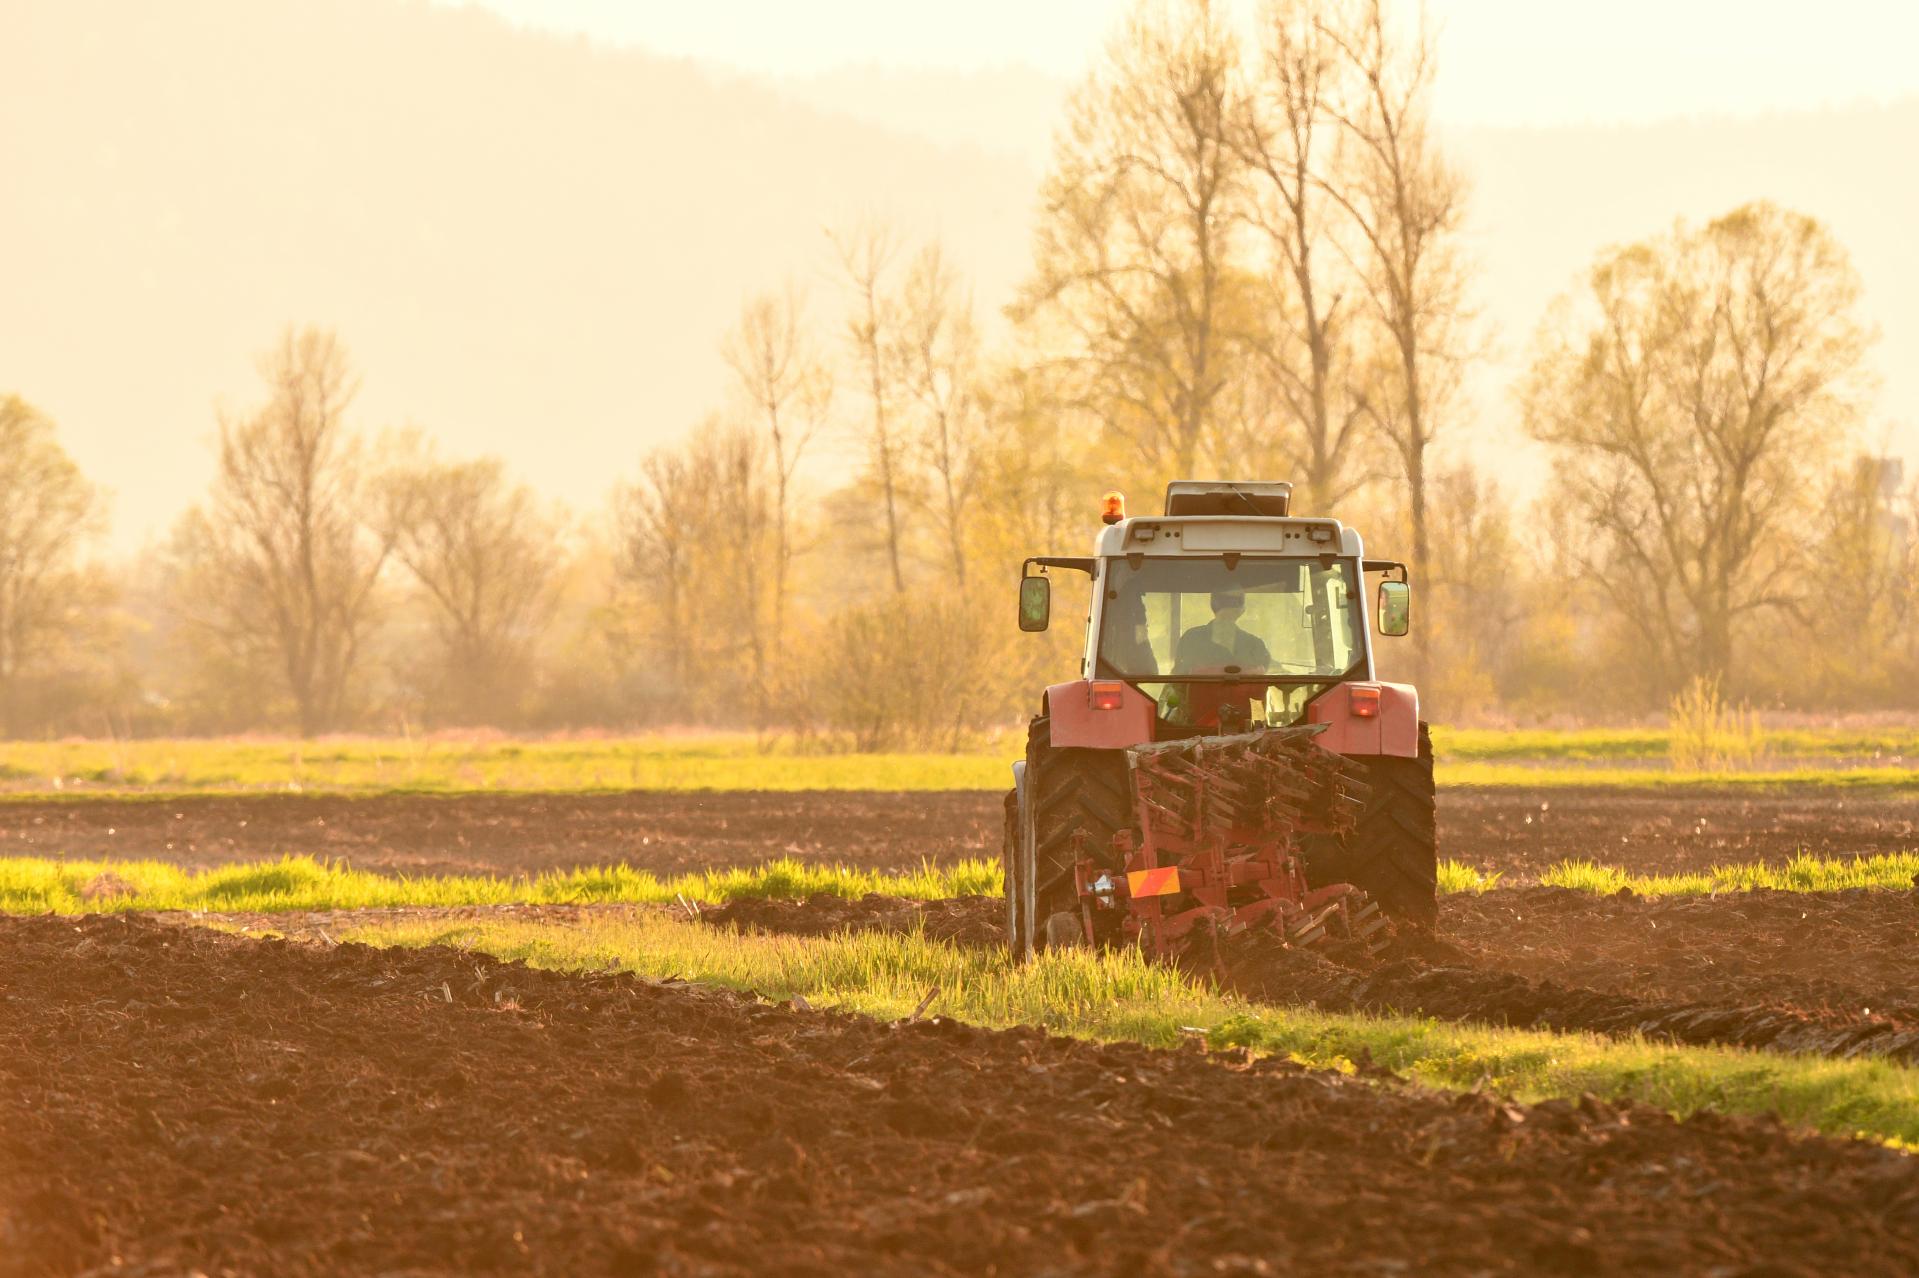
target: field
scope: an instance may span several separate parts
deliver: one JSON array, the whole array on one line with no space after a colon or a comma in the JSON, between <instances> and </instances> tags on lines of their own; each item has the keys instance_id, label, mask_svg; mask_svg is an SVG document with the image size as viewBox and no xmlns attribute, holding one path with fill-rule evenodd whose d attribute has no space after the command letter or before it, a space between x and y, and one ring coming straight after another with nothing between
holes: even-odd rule
<instances>
[{"instance_id":1,"label":"field","mask_svg":"<svg viewBox=\"0 0 1919 1278\"><path fill-rule=\"evenodd\" d=\"M0 802L0 1273L798 1273L1910 1273L1918 1269L1919 1001L1919 793L1903 770L1907 737L1782 733L1762 769L1723 783L1667 771L1657 733L1454 734L1449 765L1539 774L1539 784L1447 785L1440 798L1446 888L1436 936L1405 939L1387 954L1233 952L1219 969L1178 971L1126 954L1053 953L1021 968L997 947L998 757L886 761L861 786L858 756L760 753L750 741L422 745L408 775L369 742L300 749L300 793L285 792L293 746L159 742L165 765L110 744L0 748L13 793ZM652 789L606 780L620 751L651 758ZM82 776L82 750L122 751L117 777ZM1860 770L1889 768L1898 783L1864 785Z\"/></svg>"},{"instance_id":2,"label":"field","mask_svg":"<svg viewBox=\"0 0 1919 1278\"><path fill-rule=\"evenodd\" d=\"M835 750L833 741L758 740L744 733L523 741L459 737L410 739L348 737L302 742L276 739L0 742L0 795L84 796L255 793L358 795L389 793L617 793L640 789L652 791L946 791L1000 788L1024 741L1011 735L980 743L965 754L853 754ZM1441 784L1532 788L1574 786L1771 789L1818 786L1919 789L1919 778L1907 760L1919 760L1919 730L1805 729L1764 731L1749 745L1755 757L1739 768L1672 768L1670 732L1660 729L1545 731L1439 730L1434 735Z\"/></svg>"},{"instance_id":3,"label":"field","mask_svg":"<svg viewBox=\"0 0 1919 1278\"><path fill-rule=\"evenodd\" d=\"M635 792L604 794L189 795L73 798L19 795L0 803L0 854L91 859L157 857L185 865L224 865L305 853L363 869L404 874L524 874L625 863L667 873L758 863L777 856L870 869L897 869L997 855L1003 791L994 789L929 792ZM1440 802L1441 845L1482 870L1532 878L1562 860L1588 860L1646 871L1694 870L1725 862L1780 862L1799 852L1852 855L1919 848L1919 792L1788 787L1777 790L1692 790L1504 786L1447 789Z\"/></svg>"}]
</instances>

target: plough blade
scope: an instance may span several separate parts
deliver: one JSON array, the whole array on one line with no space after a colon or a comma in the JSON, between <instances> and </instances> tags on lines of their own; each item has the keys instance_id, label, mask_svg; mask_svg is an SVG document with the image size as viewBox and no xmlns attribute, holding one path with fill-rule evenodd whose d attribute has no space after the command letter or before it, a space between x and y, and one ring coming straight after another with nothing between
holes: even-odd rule
<instances>
[{"instance_id":1,"label":"plough blade","mask_svg":"<svg viewBox=\"0 0 1919 1278\"><path fill-rule=\"evenodd\" d=\"M1125 905L1121 934L1164 958L1190 957L1194 942L1263 930L1277 945L1299 947L1337 939L1380 945L1387 925L1376 904L1351 885L1308 885L1298 842L1308 833L1340 837L1353 831L1369 793L1358 765L1318 745L1316 725L1144 744L1127 751L1137 831L1119 835L1114 850L1124 869L1115 881L1091 856L1081 863L1080 887L1090 927L1095 909Z\"/></svg>"}]
</instances>

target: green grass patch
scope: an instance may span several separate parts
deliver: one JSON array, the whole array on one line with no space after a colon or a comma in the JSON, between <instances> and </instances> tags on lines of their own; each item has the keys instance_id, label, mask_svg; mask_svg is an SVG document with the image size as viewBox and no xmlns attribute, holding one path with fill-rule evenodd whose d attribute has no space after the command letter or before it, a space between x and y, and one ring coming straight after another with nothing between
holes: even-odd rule
<instances>
[{"instance_id":1,"label":"green grass patch","mask_svg":"<svg viewBox=\"0 0 1919 1278\"><path fill-rule=\"evenodd\" d=\"M1546 762L1664 761L1671 755L1673 733L1666 727L1577 729L1573 730L1452 728L1441 725L1433 728L1435 754L1444 762L1531 760ZM1889 767L1909 759L1919 761L1919 729L1909 727L1879 730L1831 729L1760 729L1756 740L1766 754L1777 758L1875 760Z\"/></svg>"},{"instance_id":2,"label":"green grass patch","mask_svg":"<svg viewBox=\"0 0 1919 1278\"><path fill-rule=\"evenodd\" d=\"M1801 1057L1733 1049L1678 1047L1585 1035L1496 1029L1421 1018L1348 1016L1239 1001L1129 951L1049 953L1022 967L996 951L950 946L915 935L859 933L817 939L739 934L659 915L561 926L517 923L437 925L412 922L369 925L347 933L351 939L382 945L451 945L559 970L603 969L613 962L650 978L679 977L886 1018L906 1016L936 987L931 1012L986 1026L1039 1025L1063 1034L1167 1047L1196 1030L1216 1046L1236 1045L1290 1057L1313 1066L1348 1070L1365 1057L1422 1083L1448 1089L1487 1088L1528 1101L1587 1093L1640 1100L1682 1115L1707 1110L1743 1114L1776 1113L1788 1121L1838 1135L1919 1141L1919 1071L1880 1061Z\"/></svg>"},{"instance_id":3,"label":"green grass patch","mask_svg":"<svg viewBox=\"0 0 1919 1278\"><path fill-rule=\"evenodd\" d=\"M1471 762L1519 760L1585 762L1664 759L1667 754L1667 731L1653 728L1557 730L1503 729L1464 729L1435 725L1432 730L1435 756L1443 762Z\"/></svg>"},{"instance_id":4,"label":"green grass patch","mask_svg":"<svg viewBox=\"0 0 1919 1278\"><path fill-rule=\"evenodd\" d=\"M75 860L0 857L0 912L63 913L187 910L242 913L519 904L666 903L681 899L718 902L742 898L860 897L872 892L921 901L1000 894L1002 873L996 859L975 859L902 871L867 870L781 858L753 866L662 877L623 865L514 877L471 875L409 877L363 871L306 856L208 869L189 869L161 861ZM1648 897L1762 889L1795 892L1855 889L1910 890L1919 871L1919 853L1904 852L1849 859L1800 855L1781 867L1739 863L1686 874L1644 875L1589 861L1563 862L1543 874L1541 883L1605 895L1627 888ZM1441 893L1483 892L1502 885L1505 876L1446 859L1438 866Z\"/></svg>"},{"instance_id":5,"label":"green grass patch","mask_svg":"<svg viewBox=\"0 0 1919 1278\"><path fill-rule=\"evenodd\" d=\"M1586 788L1657 791L1661 792L1731 790L1758 792L1815 789L1919 792L1919 768L1904 766L1801 767L1731 771L1678 771L1650 766L1641 768L1437 760L1434 773L1439 788L1514 788L1525 789Z\"/></svg>"},{"instance_id":6,"label":"green grass patch","mask_svg":"<svg viewBox=\"0 0 1919 1278\"><path fill-rule=\"evenodd\" d=\"M1442 859L1437 868L1438 891L1442 894L1465 893L1481 893L1497 885L1504 876L1501 872L1485 872L1453 859Z\"/></svg>"},{"instance_id":7,"label":"green grass patch","mask_svg":"<svg viewBox=\"0 0 1919 1278\"><path fill-rule=\"evenodd\" d=\"M513 904L662 903L685 899L716 902L751 897L861 896L874 891L918 900L1000 892L1001 872L996 861L968 860L949 866L924 865L918 870L888 873L780 859L751 867L694 873L666 878L622 865L514 878L486 876L403 877L369 873L299 855L274 861L193 871L159 861L59 861L41 858L0 858L0 911L15 913L63 913L185 910L251 913L409 906L467 906Z\"/></svg>"},{"instance_id":8,"label":"green grass patch","mask_svg":"<svg viewBox=\"0 0 1919 1278\"><path fill-rule=\"evenodd\" d=\"M1745 863L1716 866L1701 872L1670 874L1635 874L1590 861L1568 861L1557 864L1540 877L1542 885L1562 887L1608 895L1628 888L1637 894L1651 896L1697 895L1752 890L1810 892L1858 889L1911 890L1919 873L1919 853L1901 852L1854 858L1823 858L1801 853L1782 866Z\"/></svg>"}]
</instances>

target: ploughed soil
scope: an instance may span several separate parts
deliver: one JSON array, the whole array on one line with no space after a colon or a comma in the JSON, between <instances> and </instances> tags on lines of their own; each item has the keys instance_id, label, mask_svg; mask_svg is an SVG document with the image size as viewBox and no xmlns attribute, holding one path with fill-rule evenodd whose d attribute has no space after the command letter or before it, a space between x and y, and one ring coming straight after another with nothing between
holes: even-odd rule
<instances>
[{"instance_id":1,"label":"ploughed soil","mask_svg":"<svg viewBox=\"0 0 1919 1278\"><path fill-rule=\"evenodd\" d=\"M85 858L155 858L204 867L298 852L344 859L356 868L411 873L524 873L622 862L664 873L758 863L781 855L878 869L997 855L1002 827L1001 792L814 792L641 792L595 795L196 796L152 799L0 800L0 854ZM1806 788L1771 793L1586 790L1447 789L1439 798L1441 854L1522 880L1563 859L1591 859L1639 871L1686 870L1729 861L1782 861L1801 850L1841 856L1919 847L1919 795Z\"/></svg>"},{"instance_id":2,"label":"ploughed soil","mask_svg":"<svg viewBox=\"0 0 1919 1278\"><path fill-rule=\"evenodd\" d=\"M0 1272L12 1274L668 1273L1687 1274L1908 1274L1919 1270L1919 1161L1871 1144L1798 1136L1772 1123L1706 1115L1681 1123L1649 1108L1584 1101L1521 1107L1484 1095L1446 1095L1225 1053L1160 1052L930 1021L896 1026L619 974L560 976L447 950L401 951L245 939L138 919L0 919Z\"/></svg>"},{"instance_id":3,"label":"ploughed soil","mask_svg":"<svg viewBox=\"0 0 1919 1278\"><path fill-rule=\"evenodd\" d=\"M1728 862L1782 863L1801 851L1824 856L1848 856L1905 851L1919 846L1919 795L1903 792L1844 790L1801 786L1762 794L1739 791L1675 792L1567 788L1563 790L1445 789L1437 798L1441 855L1518 879L1533 878L1562 859L1590 860L1641 873L1693 871Z\"/></svg>"},{"instance_id":4,"label":"ploughed soil","mask_svg":"<svg viewBox=\"0 0 1919 1278\"><path fill-rule=\"evenodd\" d=\"M1394 1011L1501 1025L1642 1035L1689 1044L1724 1044L1841 1056L1877 1055L1919 1064L1919 893L1857 891L1826 893L1756 892L1685 898L1600 897L1567 889L1533 887L1443 897L1436 936L1402 936L1380 957L1337 950L1281 951L1257 939L1231 947L1218 977L1241 993L1267 1001L1303 1003L1331 1011ZM919 903L871 895L863 900L739 901L703 912L706 922L812 935L851 929L907 930L923 926L928 935L961 943L998 944L1003 905L993 898Z\"/></svg>"},{"instance_id":5,"label":"ploughed soil","mask_svg":"<svg viewBox=\"0 0 1919 1278\"><path fill-rule=\"evenodd\" d=\"M214 866L296 853L346 860L353 868L408 873L525 873L624 863L662 873L758 864L781 856L875 868L907 868L999 853L1003 797L976 792L651 792L585 795L186 796L154 799L0 800L0 854L95 858L154 858L192 866Z\"/></svg>"},{"instance_id":6,"label":"ploughed soil","mask_svg":"<svg viewBox=\"0 0 1919 1278\"><path fill-rule=\"evenodd\" d=\"M970 897L933 901L916 901L874 893L858 899L819 897L796 900L773 898L743 898L701 909L701 922L747 930L805 936L823 936L846 931L922 932L933 940L992 947L1004 944L1006 904L1002 898Z\"/></svg>"},{"instance_id":7,"label":"ploughed soil","mask_svg":"<svg viewBox=\"0 0 1919 1278\"><path fill-rule=\"evenodd\" d=\"M1622 895L1602 897L1561 888L1529 888L1449 897L1442 902L1442 941L1422 956L1413 948L1412 964L1479 969L1544 989L1552 985L1675 1010L1645 1029L1689 1041L1734 1040L1747 1045L1845 1055L1882 1054L1919 1062L1919 893L1858 890L1820 893L1758 892L1646 899ZM1593 1028L1617 1028L1590 999L1578 1015ZM1507 996L1512 1019L1525 1019L1524 991L1515 985ZM1535 1019L1545 1025L1559 1014L1543 999Z\"/></svg>"}]
</instances>

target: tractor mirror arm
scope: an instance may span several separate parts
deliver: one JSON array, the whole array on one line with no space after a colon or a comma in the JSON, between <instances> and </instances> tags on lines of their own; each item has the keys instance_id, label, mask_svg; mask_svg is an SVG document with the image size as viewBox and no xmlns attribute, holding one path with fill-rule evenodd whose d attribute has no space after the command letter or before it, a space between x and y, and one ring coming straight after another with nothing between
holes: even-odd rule
<instances>
[{"instance_id":1,"label":"tractor mirror arm","mask_svg":"<svg viewBox=\"0 0 1919 1278\"><path fill-rule=\"evenodd\" d=\"M1404 562L1368 559L1363 561L1363 571L1367 573L1379 572L1390 574L1396 574L1392 579L1402 582L1408 581L1408 571Z\"/></svg>"},{"instance_id":2,"label":"tractor mirror arm","mask_svg":"<svg viewBox=\"0 0 1919 1278\"><path fill-rule=\"evenodd\" d=\"M1022 577L1029 575L1029 570L1036 565L1042 568L1059 568L1084 572L1090 577L1097 574L1097 559L1089 557L1034 556L1024 560L1022 566Z\"/></svg>"}]
</instances>

